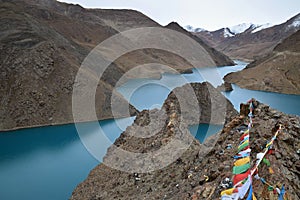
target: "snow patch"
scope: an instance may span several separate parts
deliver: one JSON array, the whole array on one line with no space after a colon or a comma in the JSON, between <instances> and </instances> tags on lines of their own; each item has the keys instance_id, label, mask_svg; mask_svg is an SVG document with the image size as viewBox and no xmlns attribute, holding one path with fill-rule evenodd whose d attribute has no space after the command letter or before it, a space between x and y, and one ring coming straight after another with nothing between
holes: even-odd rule
<instances>
[{"instance_id":1,"label":"snow patch","mask_svg":"<svg viewBox=\"0 0 300 200\"><path fill-rule=\"evenodd\" d=\"M288 27L291 28L293 27L296 28L300 27L300 16L299 16L295 19L294 20Z\"/></svg>"},{"instance_id":2,"label":"snow patch","mask_svg":"<svg viewBox=\"0 0 300 200\"><path fill-rule=\"evenodd\" d=\"M234 34L234 35L239 34L244 32L248 29L254 24L251 23L241 23L243 24L239 24L235 26L229 27L230 32Z\"/></svg>"},{"instance_id":3,"label":"snow patch","mask_svg":"<svg viewBox=\"0 0 300 200\"><path fill-rule=\"evenodd\" d=\"M187 31L192 32L200 32L207 31L205 29L201 28L194 28L193 26L189 25L188 25L184 27Z\"/></svg>"},{"instance_id":4,"label":"snow patch","mask_svg":"<svg viewBox=\"0 0 300 200\"><path fill-rule=\"evenodd\" d=\"M273 24L269 23L265 23L267 24L257 25L253 25L256 27L254 27L252 32L250 33L255 33L262 30L273 26Z\"/></svg>"},{"instance_id":5,"label":"snow patch","mask_svg":"<svg viewBox=\"0 0 300 200\"><path fill-rule=\"evenodd\" d=\"M225 38L230 37L232 37L236 35L232 33L229 28L224 28L224 36Z\"/></svg>"},{"instance_id":6,"label":"snow patch","mask_svg":"<svg viewBox=\"0 0 300 200\"><path fill-rule=\"evenodd\" d=\"M291 26L298 27L300 26L300 21L295 21L291 24L293 25Z\"/></svg>"}]
</instances>

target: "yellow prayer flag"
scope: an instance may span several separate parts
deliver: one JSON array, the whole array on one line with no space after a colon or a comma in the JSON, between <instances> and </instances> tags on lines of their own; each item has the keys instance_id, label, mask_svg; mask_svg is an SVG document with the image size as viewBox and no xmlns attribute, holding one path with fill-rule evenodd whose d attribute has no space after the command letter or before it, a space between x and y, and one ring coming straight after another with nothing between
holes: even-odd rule
<instances>
[{"instance_id":1,"label":"yellow prayer flag","mask_svg":"<svg viewBox=\"0 0 300 200\"><path fill-rule=\"evenodd\" d=\"M250 162L250 157L249 156L244 158L238 159L238 160L234 162L234 166L240 166Z\"/></svg>"},{"instance_id":2,"label":"yellow prayer flag","mask_svg":"<svg viewBox=\"0 0 300 200\"><path fill-rule=\"evenodd\" d=\"M228 189L221 192L221 196L225 195L229 195L233 194L233 193L235 189L236 188L230 188L232 189Z\"/></svg>"},{"instance_id":3,"label":"yellow prayer flag","mask_svg":"<svg viewBox=\"0 0 300 200\"><path fill-rule=\"evenodd\" d=\"M253 192L252 194L252 200L257 200L257 199L254 194Z\"/></svg>"}]
</instances>

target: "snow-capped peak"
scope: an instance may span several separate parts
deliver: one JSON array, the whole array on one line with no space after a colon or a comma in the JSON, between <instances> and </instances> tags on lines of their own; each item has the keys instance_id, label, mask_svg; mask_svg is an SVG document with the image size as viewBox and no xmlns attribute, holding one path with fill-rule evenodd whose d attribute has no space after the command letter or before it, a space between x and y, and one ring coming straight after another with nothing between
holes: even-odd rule
<instances>
[{"instance_id":1,"label":"snow-capped peak","mask_svg":"<svg viewBox=\"0 0 300 200\"><path fill-rule=\"evenodd\" d=\"M244 32L248 29L254 24L250 23L244 23L230 27L227 28L231 31L230 32L234 34L234 35L239 34Z\"/></svg>"},{"instance_id":2,"label":"snow-capped peak","mask_svg":"<svg viewBox=\"0 0 300 200\"><path fill-rule=\"evenodd\" d=\"M248 23L243 23L241 24L227 28L224 29L224 37L232 37L238 34L239 34L243 33L249 29L251 30L251 33L255 33L262 30L270 27L273 26L272 24L268 23L260 25L256 24Z\"/></svg>"},{"instance_id":3,"label":"snow-capped peak","mask_svg":"<svg viewBox=\"0 0 300 200\"><path fill-rule=\"evenodd\" d=\"M193 26L189 25L188 25L184 27L187 31L192 32L198 32L207 31L205 29L201 28L194 28Z\"/></svg>"}]
</instances>

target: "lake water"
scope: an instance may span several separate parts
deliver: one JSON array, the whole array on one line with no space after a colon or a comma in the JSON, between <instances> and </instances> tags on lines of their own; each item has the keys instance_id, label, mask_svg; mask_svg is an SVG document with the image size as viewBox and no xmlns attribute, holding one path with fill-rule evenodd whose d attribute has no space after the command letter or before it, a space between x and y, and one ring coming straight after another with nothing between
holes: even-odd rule
<instances>
[{"instance_id":1,"label":"lake water","mask_svg":"<svg viewBox=\"0 0 300 200\"><path fill-rule=\"evenodd\" d=\"M7 200L32 199L55 200L68 199L76 186L86 178L88 174L99 162L89 153L81 142L73 123L68 125L64 125L44 127L19 130L0 134L0 199ZM193 73L184 75L164 74L161 80L151 80L143 79L131 80L117 89L127 99L139 110L154 108L159 108L162 104L171 90L188 82L201 82L204 80L209 80L215 85L220 84L222 77L229 72L238 71L244 68L246 63L239 62L237 66L225 67L219 68L211 74L211 69L194 69ZM253 97L275 108L287 113L300 115L300 96L294 95L288 95L248 90L242 89L234 85L234 91L223 93L234 105L236 109L239 109L239 104L248 100ZM100 122L101 127L112 144L125 128L133 122L134 118L125 118L127 119L109 120L105 120ZM202 143L209 136L219 131L222 127L205 124L190 126L191 133ZM86 135L80 136L93 138L94 135L99 134L93 128L89 128L89 123L84 123L87 131ZM107 144L100 147L99 150L104 155L108 146Z\"/></svg>"},{"instance_id":2,"label":"lake water","mask_svg":"<svg viewBox=\"0 0 300 200\"><path fill-rule=\"evenodd\" d=\"M68 199L77 185L84 180L92 169L100 163L86 150L78 135L74 124L51 126L18 130L0 134L0 200L18 200L22 199L41 200L59 200ZM134 117L130 118L113 120L104 120L100 122L101 127L106 134L108 139L113 143L116 138L124 131L123 127L116 125L121 123L125 127L133 123ZM87 132L86 136L81 135L81 137L90 137L99 134L89 127L89 123L82 123L86 128ZM109 146L103 146L98 149L104 154Z\"/></svg>"},{"instance_id":3,"label":"lake water","mask_svg":"<svg viewBox=\"0 0 300 200\"><path fill-rule=\"evenodd\" d=\"M190 131L193 136L201 143L203 143L208 137L213 135L219 132L223 127L222 125L204 124L199 124L197 125L191 125L189 128Z\"/></svg>"},{"instance_id":4,"label":"lake water","mask_svg":"<svg viewBox=\"0 0 300 200\"><path fill-rule=\"evenodd\" d=\"M222 79L227 73L239 71L246 67L247 63L236 61L238 65L234 66L219 67L215 69L209 68L193 69L193 73L180 75L176 74L163 74L161 80L143 79L139 79L131 80L116 89L134 106L139 110L154 108L160 108L170 92L175 88L183 85L189 83L208 81L214 85L215 87L219 85L224 81ZM279 110L286 113L300 115L300 95L289 95L269 92L257 91L243 89L233 84L233 92L223 92L224 95L231 101L235 108L239 111L239 107L240 103L249 101L249 99L254 98Z\"/></svg>"}]
</instances>

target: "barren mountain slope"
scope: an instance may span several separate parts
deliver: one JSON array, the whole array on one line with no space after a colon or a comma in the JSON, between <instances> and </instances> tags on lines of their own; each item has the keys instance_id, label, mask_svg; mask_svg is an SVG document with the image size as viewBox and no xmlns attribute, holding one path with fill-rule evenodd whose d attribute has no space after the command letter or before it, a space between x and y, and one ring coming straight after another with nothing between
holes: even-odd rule
<instances>
[{"instance_id":1,"label":"barren mountain slope","mask_svg":"<svg viewBox=\"0 0 300 200\"><path fill-rule=\"evenodd\" d=\"M0 130L22 127L67 123L72 122L72 94L75 77L80 66L84 59L96 45L125 29L151 26L162 27L138 11L129 10L114 10L86 9L78 5L67 4L52 0L0 0L0 59L0 100L1 104L0 113ZM125 54L114 61L106 71L97 85L96 102L98 120L113 117L110 110L110 98L113 88L119 79L124 73L138 65L150 63L156 63L170 66L179 71L184 71L192 67L185 59L165 51L149 49L142 49ZM128 77L132 79L136 76L147 77L160 77L162 70L147 70ZM117 96L120 105L117 117L128 115L125 111L129 104L119 95ZM86 73L87 78L93 79L93 72ZM224 57L222 65L228 65L228 60ZM130 111L132 115L136 111L130 106ZM216 60L215 56L203 59Z\"/></svg>"},{"instance_id":2,"label":"barren mountain slope","mask_svg":"<svg viewBox=\"0 0 300 200\"><path fill-rule=\"evenodd\" d=\"M276 46L271 54L252 63L245 69L239 72L228 74L224 79L228 82L235 83L241 87L249 89L269 91L281 93L292 94L300 94L300 79L299 81L300 73L300 30L295 33L287 38L281 43Z\"/></svg>"}]
</instances>

